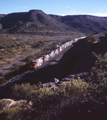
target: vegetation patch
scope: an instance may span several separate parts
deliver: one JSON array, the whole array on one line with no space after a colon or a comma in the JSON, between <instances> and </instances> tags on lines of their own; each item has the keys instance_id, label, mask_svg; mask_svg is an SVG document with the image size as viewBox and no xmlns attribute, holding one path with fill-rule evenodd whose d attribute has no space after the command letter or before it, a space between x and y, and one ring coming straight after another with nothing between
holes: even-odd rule
<instances>
[{"instance_id":1,"label":"vegetation patch","mask_svg":"<svg viewBox=\"0 0 107 120\"><path fill-rule=\"evenodd\" d=\"M17 100L21 99L25 99L29 101L32 101L32 106L29 106L29 104L27 104L22 107L21 106L16 109L10 108L7 110L1 113L1 116L5 117L7 119L13 119L13 116L17 116L21 119L20 120L29 118L30 119L40 119L42 120L47 118L53 120L58 118L59 119L66 120L66 118L72 118L72 119L80 117L84 118L86 116L90 115L90 117L93 117L94 112L98 112L106 105L107 97L106 91L107 89L106 70L106 66L107 52L104 56L100 55L97 55L94 53L97 59L95 63L95 67L91 68L90 74L85 80L78 78L71 81L65 82L60 88L55 91L48 87L42 87L40 83L39 86L33 85L28 84L30 83L18 85L17 84L12 87L12 98L16 99ZM86 115L82 116L83 112Z\"/></svg>"}]
</instances>

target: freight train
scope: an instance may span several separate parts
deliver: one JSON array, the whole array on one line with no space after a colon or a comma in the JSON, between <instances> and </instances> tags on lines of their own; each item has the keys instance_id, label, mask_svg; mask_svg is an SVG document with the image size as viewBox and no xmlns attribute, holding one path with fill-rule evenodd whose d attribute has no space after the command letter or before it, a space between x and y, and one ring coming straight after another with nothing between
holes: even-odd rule
<instances>
[{"instance_id":1,"label":"freight train","mask_svg":"<svg viewBox=\"0 0 107 120\"><path fill-rule=\"evenodd\" d=\"M38 58L32 61L31 66L32 69L35 69L41 66L44 62L48 61L56 55L60 53L62 51L69 46L70 46L74 43L76 42L80 39L86 38L86 36L78 38L76 38L73 40L72 40L60 45L57 49L53 50L49 53Z\"/></svg>"}]
</instances>

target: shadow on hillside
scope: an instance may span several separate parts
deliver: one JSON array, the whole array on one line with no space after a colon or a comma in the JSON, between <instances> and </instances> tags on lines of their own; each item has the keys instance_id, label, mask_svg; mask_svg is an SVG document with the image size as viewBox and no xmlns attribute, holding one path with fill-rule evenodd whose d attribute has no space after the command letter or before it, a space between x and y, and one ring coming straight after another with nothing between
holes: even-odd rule
<instances>
[{"instance_id":1,"label":"shadow on hillside","mask_svg":"<svg viewBox=\"0 0 107 120\"><path fill-rule=\"evenodd\" d=\"M63 56L59 61L55 60L50 61L55 63L56 64L51 64L44 68L39 71L33 73L29 73L22 81L18 82L18 84L29 82L32 84L37 84L35 83L41 82L43 83L52 81L54 78L58 78L60 80L70 74L76 74L82 72L89 72L90 70L94 65L96 59L93 55L92 52L94 52L98 54L104 54L105 52L105 51L99 42L94 44L92 42L88 42L88 40L86 39L82 39L84 40L81 40L74 44L75 45L64 54L63 55Z\"/></svg>"},{"instance_id":2,"label":"shadow on hillside","mask_svg":"<svg viewBox=\"0 0 107 120\"><path fill-rule=\"evenodd\" d=\"M59 61L55 60L53 60L49 63L53 62L56 64L50 64L42 69L38 70L39 71L32 72L27 74L20 79L20 81L16 82L17 84L26 83L35 84L40 83L38 82L44 83L48 82L53 81L54 78L59 78L57 79L61 80L65 77L66 77L71 74L75 74L83 72L89 72L90 70L94 65L96 59L93 55L92 53L93 51L98 54L104 54L106 52L99 42L94 44L93 43L88 41L87 39L82 39L84 40L80 40L71 47L63 56ZM9 88L5 90L2 94L3 96L1 97L6 97L10 96L9 94L10 88L9 86Z\"/></svg>"}]
</instances>

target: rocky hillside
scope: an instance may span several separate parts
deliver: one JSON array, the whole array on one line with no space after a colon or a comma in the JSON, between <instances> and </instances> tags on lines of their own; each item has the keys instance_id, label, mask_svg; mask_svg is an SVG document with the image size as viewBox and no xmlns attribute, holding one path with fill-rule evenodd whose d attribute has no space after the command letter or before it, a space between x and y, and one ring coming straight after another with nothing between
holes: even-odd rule
<instances>
[{"instance_id":1,"label":"rocky hillside","mask_svg":"<svg viewBox=\"0 0 107 120\"><path fill-rule=\"evenodd\" d=\"M106 32L107 30L107 17L99 17L87 15L78 15L64 16L50 15L50 16L59 21L62 23L66 24L67 25L71 28L75 29L81 32L93 33L94 32L99 31Z\"/></svg>"},{"instance_id":2,"label":"rocky hillside","mask_svg":"<svg viewBox=\"0 0 107 120\"><path fill-rule=\"evenodd\" d=\"M91 34L95 32L100 31L104 33L107 31L107 18L105 17L99 17L87 15L71 15L67 16L49 15L40 10L30 10L29 12L13 13L5 15L0 15L0 27L4 32L4 30L10 32L30 33L34 33L39 34L39 33L44 34L52 33L59 34L63 32L64 33L68 33L69 31L70 35L72 32L79 32Z\"/></svg>"},{"instance_id":3,"label":"rocky hillside","mask_svg":"<svg viewBox=\"0 0 107 120\"><path fill-rule=\"evenodd\" d=\"M64 31L68 30L66 29L71 30L68 26L54 19L48 15L43 12L44 11L38 10L30 10L32 11L21 13L13 13L9 14L4 17L1 18L1 22L3 30L4 29L6 29L13 32L25 32L29 33L34 32L38 32L42 31L42 33L51 31Z\"/></svg>"}]
</instances>

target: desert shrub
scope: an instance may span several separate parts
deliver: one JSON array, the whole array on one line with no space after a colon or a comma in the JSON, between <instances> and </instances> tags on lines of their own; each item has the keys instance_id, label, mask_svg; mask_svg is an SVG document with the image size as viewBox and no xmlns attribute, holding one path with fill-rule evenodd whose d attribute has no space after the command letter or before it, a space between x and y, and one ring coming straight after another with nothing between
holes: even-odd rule
<instances>
[{"instance_id":1,"label":"desert shrub","mask_svg":"<svg viewBox=\"0 0 107 120\"><path fill-rule=\"evenodd\" d=\"M5 74L6 73L0 72L0 77L3 77Z\"/></svg>"},{"instance_id":2,"label":"desert shrub","mask_svg":"<svg viewBox=\"0 0 107 120\"><path fill-rule=\"evenodd\" d=\"M91 94L90 99L95 102L100 104L104 103L102 104L106 104L107 98L106 100L107 96L107 92L106 94L107 88L107 53L103 55L98 55L94 53L93 52L94 56L98 59L95 61L95 66L93 67L92 68L90 72L90 75L86 78L88 79L86 79L89 84L89 81L92 85L93 83L94 88L92 92L91 90Z\"/></svg>"},{"instance_id":3,"label":"desert shrub","mask_svg":"<svg viewBox=\"0 0 107 120\"><path fill-rule=\"evenodd\" d=\"M75 102L79 102L77 101L82 102L80 101L85 102L83 101L87 100L87 96L89 92L88 90L89 88L89 84L83 80L82 81L79 77L78 79L74 79L73 81L67 82L59 89L59 95L62 94L64 95L62 96L66 96L66 99L67 97L69 101L70 99L70 103L73 104Z\"/></svg>"},{"instance_id":4,"label":"desert shrub","mask_svg":"<svg viewBox=\"0 0 107 120\"><path fill-rule=\"evenodd\" d=\"M2 100L4 101L0 100L0 111L3 111L4 107L8 106L11 102L9 101Z\"/></svg>"},{"instance_id":5,"label":"desert shrub","mask_svg":"<svg viewBox=\"0 0 107 120\"><path fill-rule=\"evenodd\" d=\"M33 111L31 108L31 106L27 104L28 105L19 106L21 105L15 105L14 107L14 105L4 111L0 114L0 118L3 120L30 120L34 118L32 117L34 117L32 113Z\"/></svg>"},{"instance_id":6,"label":"desert shrub","mask_svg":"<svg viewBox=\"0 0 107 120\"><path fill-rule=\"evenodd\" d=\"M41 41L40 41L36 43L37 48L39 48L43 46L45 44Z\"/></svg>"},{"instance_id":7,"label":"desert shrub","mask_svg":"<svg viewBox=\"0 0 107 120\"><path fill-rule=\"evenodd\" d=\"M92 67L91 71L90 72L90 76L88 77L88 81L90 81L96 84L98 84L106 86L107 84L107 78L106 80L107 76L107 52L103 57L102 55L98 55L94 53L93 53L97 59L95 63L95 67Z\"/></svg>"},{"instance_id":8,"label":"desert shrub","mask_svg":"<svg viewBox=\"0 0 107 120\"><path fill-rule=\"evenodd\" d=\"M0 86L2 86L5 82L6 84L6 79L3 77L1 78L0 79Z\"/></svg>"},{"instance_id":9,"label":"desert shrub","mask_svg":"<svg viewBox=\"0 0 107 120\"><path fill-rule=\"evenodd\" d=\"M41 52L39 52L35 54L36 58L38 58L42 56L44 54Z\"/></svg>"},{"instance_id":10,"label":"desert shrub","mask_svg":"<svg viewBox=\"0 0 107 120\"><path fill-rule=\"evenodd\" d=\"M14 85L12 88L12 97L16 99L28 99L26 100L31 101L33 102L32 111L31 109L29 114L29 109L25 110L25 108L22 113L23 118L25 113L26 114L27 111L28 115L27 113L28 117L30 113L31 115L31 110L34 117L38 117L39 116L45 112L55 111L55 109L56 109L59 102L58 99L59 101L58 96L58 94L54 93L51 88L43 87L45 88L40 88L40 84L39 86L33 86L29 84L22 84L20 85ZM21 112L19 111L17 114L18 114ZM23 107L26 108L26 107L27 106Z\"/></svg>"},{"instance_id":11,"label":"desert shrub","mask_svg":"<svg viewBox=\"0 0 107 120\"><path fill-rule=\"evenodd\" d=\"M40 89L35 91L32 95L32 99L31 99L33 102L33 107L35 108L35 112L36 110L38 114L39 114L45 111L50 111L54 109L58 103L58 95L53 92L50 88L40 88Z\"/></svg>"},{"instance_id":12,"label":"desert shrub","mask_svg":"<svg viewBox=\"0 0 107 120\"><path fill-rule=\"evenodd\" d=\"M52 89L48 87L43 87L42 89L41 85L36 86L34 85L30 85L28 82L27 84L15 85L12 88L12 97L15 99L26 99L33 102L33 104L34 105L30 106L28 104L20 108L19 108L16 106L17 109L11 108L4 112L2 115L6 115L6 119L13 120L14 120L14 116L20 120L29 118L30 119L35 119L33 118L40 119L46 119L48 116L48 119L57 118L59 114L64 114L63 111L72 107L76 104L80 104L86 101L87 101L87 96L88 92L89 84L83 80L82 80L79 78L72 81L67 82L60 87L60 88L56 90L56 92L52 90Z\"/></svg>"},{"instance_id":13,"label":"desert shrub","mask_svg":"<svg viewBox=\"0 0 107 120\"><path fill-rule=\"evenodd\" d=\"M11 107L6 109L6 110L0 114L0 117L2 120L6 119L5 120L18 120L18 119L21 120L20 118L21 118L21 114L20 113L21 112L21 107L20 106ZM17 114L17 115L16 114ZM19 114L20 114L20 115ZM16 116L15 115L16 115Z\"/></svg>"},{"instance_id":14,"label":"desert shrub","mask_svg":"<svg viewBox=\"0 0 107 120\"><path fill-rule=\"evenodd\" d=\"M19 48L19 45L21 48L26 46L23 45L25 44L19 43L18 44L15 40L9 39L8 39L1 37L0 40L0 49L3 49L7 51L10 50Z\"/></svg>"},{"instance_id":15,"label":"desert shrub","mask_svg":"<svg viewBox=\"0 0 107 120\"><path fill-rule=\"evenodd\" d=\"M92 42L98 41L96 36L93 35L89 37L89 41Z\"/></svg>"},{"instance_id":16,"label":"desert shrub","mask_svg":"<svg viewBox=\"0 0 107 120\"><path fill-rule=\"evenodd\" d=\"M11 89L12 89L12 98L17 99L29 99L29 97L32 93L34 88L36 88L35 84L34 86L32 86L28 83L19 85L15 84Z\"/></svg>"},{"instance_id":17,"label":"desert shrub","mask_svg":"<svg viewBox=\"0 0 107 120\"><path fill-rule=\"evenodd\" d=\"M15 65L14 63L11 69L13 71L18 71L19 67L20 69L20 64L16 63Z\"/></svg>"},{"instance_id":18,"label":"desert shrub","mask_svg":"<svg viewBox=\"0 0 107 120\"><path fill-rule=\"evenodd\" d=\"M32 54L30 55L26 58L27 63L28 62L30 62L34 60L35 58L36 60L36 56Z\"/></svg>"}]
</instances>

